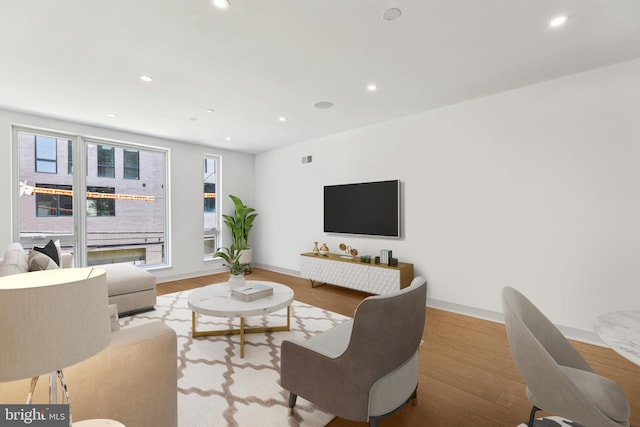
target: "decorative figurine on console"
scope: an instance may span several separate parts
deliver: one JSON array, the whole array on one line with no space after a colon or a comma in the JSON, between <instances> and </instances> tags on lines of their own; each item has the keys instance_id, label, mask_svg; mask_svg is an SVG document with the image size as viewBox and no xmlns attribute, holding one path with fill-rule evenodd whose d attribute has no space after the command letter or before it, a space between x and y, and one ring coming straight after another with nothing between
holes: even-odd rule
<instances>
[{"instance_id":1,"label":"decorative figurine on console","mask_svg":"<svg viewBox=\"0 0 640 427\"><path fill-rule=\"evenodd\" d=\"M358 255L358 251L350 246L348 246L343 243L342 242L339 246L340 250L344 251L346 255L341 255L342 258L352 258Z\"/></svg>"}]
</instances>

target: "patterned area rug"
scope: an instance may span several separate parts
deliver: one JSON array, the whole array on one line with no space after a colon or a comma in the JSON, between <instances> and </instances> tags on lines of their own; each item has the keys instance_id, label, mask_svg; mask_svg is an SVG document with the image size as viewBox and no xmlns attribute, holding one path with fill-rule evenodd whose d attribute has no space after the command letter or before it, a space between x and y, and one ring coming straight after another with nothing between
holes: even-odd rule
<instances>
[{"instance_id":1,"label":"patterned area rug","mask_svg":"<svg viewBox=\"0 0 640 427\"><path fill-rule=\"evenodd\" d=\"M561 417L553 416L548 417L537 418L534 423L534 427L585 427L582 425L574 422ZM516 427L527 427L527 422L520 424Z\"/></svg>"},{"instance_id":2,"label":"patterned area rug","mask_svg":"<svg viewBox=\"0 0 640 427\"><path fill-rule=\"evenodd\" d=\"M245 334L245 358L239 358L240 344L238 335L191 338L191 313L186 303L190 290L158 297L155 311L120 319L121 327L125 328L155 320L161 320L176 331L178 338L178 427L222 427L226 426L249 427L259 426L264 427L317 427L324 426L335 417L303 399L298 398L294 417L289 417L287 408L288 394L279 384L280 354L280 344L285 339L305 339L339 324L349 318L335 313L295 301L291 306L291 331L284 332ZM253 317L245 319L246 327L286 325L286 309L266 316ZM239 318L232 324L228 319L198 316L198 330L239 328Z\"/></svg>"}]
</instances>

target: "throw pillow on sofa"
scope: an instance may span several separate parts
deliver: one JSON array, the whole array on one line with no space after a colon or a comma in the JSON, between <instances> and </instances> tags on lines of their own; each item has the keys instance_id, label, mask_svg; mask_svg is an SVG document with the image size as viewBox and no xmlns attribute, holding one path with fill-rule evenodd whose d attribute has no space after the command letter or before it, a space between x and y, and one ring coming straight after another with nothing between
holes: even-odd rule
<instances>
[{"instance_id":1,"label":"throw pillow on sofa","mask_svg":"<svg viewBox=\"0 0 640 427\"><path fill-rule=\"evenodd\" d=\"M28 263L29 267L29 271L38 271L47 270L58 269L59 267L51 257L41 252L34 249L29 251L29 258Z\"/></svg>"},{"instance_id":2,"label":"throw pillow on sofa","mask_svg":"<svg viewBox=\"0 0 640 427\"><path fill-rule=\"evenodd\" d=\"M8 246L3 256L3 261L1 266L0 264L0 276L5 276L14 274L25 273L29 271L28 261L28 257L21 245L18 243L10 243Z\"/></svg>"},{"instance_id":3,"label":"throw pillow on sofa","mask_svg":"<svg viewBox=\"0 0 640 427\"><path fill-rule=\"evenodd\" d=\"M46 255L54 261L57 266L60 266L60 254L58 249L56 245L53 240L50 240L44 247L40 247L34 246L33 250L40 252Z\"/></svg>"},{"instance_id":4,"label":"throw pillow on sofa","mask_svg":"<svg viewBox=\"0 0 640 427\"><path fill-rule=\"evenodd\" d=\"M0 265L0 277L15 274L25 273L30 271L34 271L52 268L49 264L49 262L42 259L35 261L30 259L30 254L33 250L29 251L25 251L21 244L16 242L9 244L4 253L0 255L2 258ZM42 254L50 259L53 264L57 267L61 264L55 263L54 259L57 255L58 260L62 262L62 258L59 239L54 242L50 241L45 247L50 253L52 245L55 251L54 258L49 258L49 255ZM72 267L72 255L66 254L70 258L65 261L68 267ZM42 252L44 248L37 248L41 251L35 250L36 254ZM33 270L30 266L30 261L33 263Z\"/></svg>"}]
</instances>

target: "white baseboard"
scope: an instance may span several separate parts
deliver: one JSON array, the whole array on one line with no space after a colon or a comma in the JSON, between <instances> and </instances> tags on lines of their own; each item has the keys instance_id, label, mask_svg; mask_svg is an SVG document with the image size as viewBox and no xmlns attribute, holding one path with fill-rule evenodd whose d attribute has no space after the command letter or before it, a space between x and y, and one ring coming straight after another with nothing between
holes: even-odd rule
<instances>
[{"instance_id":1,"label":"white baseboard","mask_svg":"<svg viewBox=\"0 0 640 427\"><path fill-rule=\"evenodd\" d=\"M504 324L504 318L503 313L448 302L434 299L428 299L427 304L428 307L439 309L481 319ZM597 335L594 331L589 331L561 325L556 325L563 335L569 339L578 341L603 347L608 347Z\"/></svg>"},{"instance_id":2,"label":"white baseboard","mask_svg":"<svg viewBox=\"0 0 640 427\"><path fill-rule=\"evenodd\" d=\"M187 273L157 276L157 283L162 283L171 281L188 279L214 274L229 272L228 268L221 265L220 266L208 268L206 270L192 271ZM290 270L262 264L252 263L251 266L257 268L297 277L299 277L299 271ZM161 272L161 269L157 270ZM151 269L150 272L154 272Z\"/></svg>"},{"instance_id":3,"label":"white baseboard","mask_svg":"<svg viewBox=\"0 0 640 427\"><path fill-rule=\"evenodd\" d=\"M504 323L503 314L501 313L492 311L444 301L428 298L427 301L427 307L439 309L472 317L499 323Z\"/></svg>"},{"instance_id":4,"label":"white baseboard","mask_svg":"<svg viewBox=\"0 0 640 427\"><path fill-rule=\"evenodd\" d=\"M216 267L209 268L205 270L193 271L188 273L168 275L157 276L157 283L161 283L179 280L189 279L202 276L221 273L228 272L228 267L220 266Z\"/></svg>"},{"instance_id":5,"label":"white baseboard","mask_svg":"<svg viewBox=\"0 0 640 427\"><path fill-rule=\"evenodd\" d=\"M262 264L252 264L252 267L260 268L266 270L288 275L296 277L300 277L300 272L295 270L286 269L278 267Z\"/></svg>"}]
</instances>

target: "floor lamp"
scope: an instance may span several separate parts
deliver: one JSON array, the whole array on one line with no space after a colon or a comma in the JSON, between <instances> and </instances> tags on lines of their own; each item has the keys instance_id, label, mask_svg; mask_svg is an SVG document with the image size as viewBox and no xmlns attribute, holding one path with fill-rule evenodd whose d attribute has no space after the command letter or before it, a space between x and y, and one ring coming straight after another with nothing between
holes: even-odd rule
<instances>
[{"instance_id":1,"label":"floor lamp","mask_svg":"<svg viewBox=\"0 0 640 427\"><path fill-rule=\"evenodd\" d=\"M104 349L112 341L108 309L108 297L105 271L97 268L69 268L26 273L0 277L0 348L0 383L27 378L33 378L27 400L29 405L39 375L51 374L49 403L57 403L56 389L57 379L61 382L69 410L69 425L71 425L71 403L64 379L62 369L86 359Z\"/></svg>"}]
</instances>

